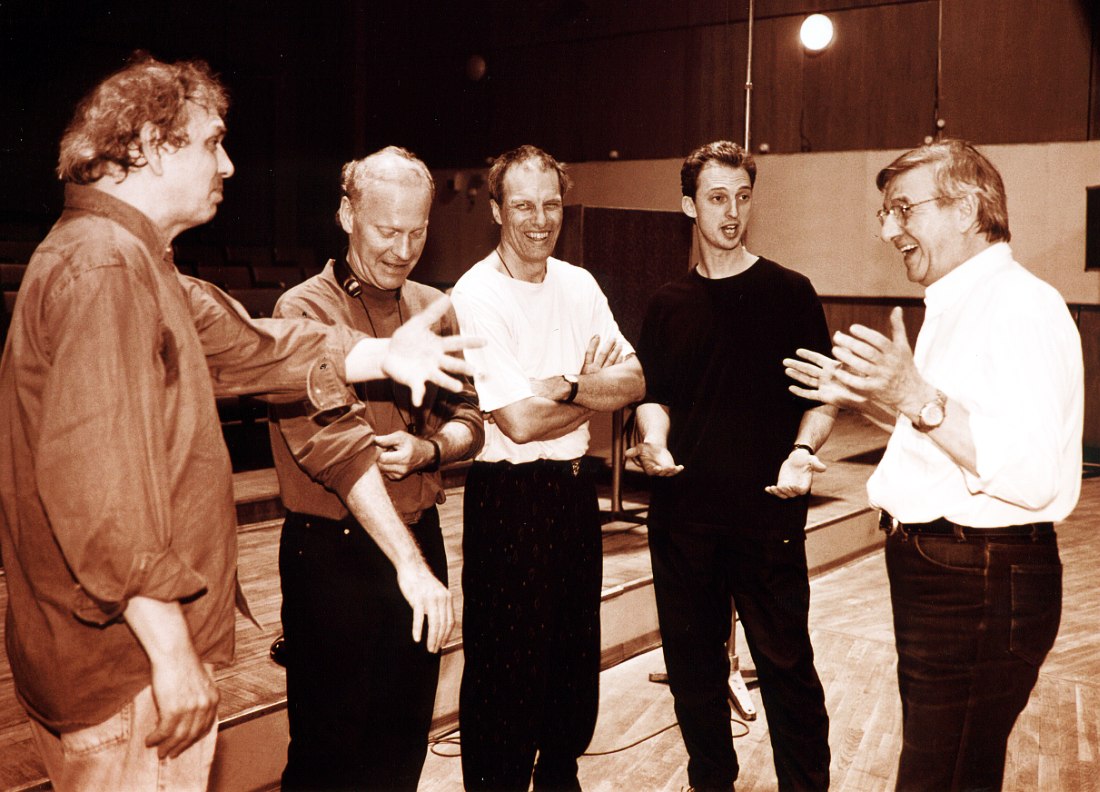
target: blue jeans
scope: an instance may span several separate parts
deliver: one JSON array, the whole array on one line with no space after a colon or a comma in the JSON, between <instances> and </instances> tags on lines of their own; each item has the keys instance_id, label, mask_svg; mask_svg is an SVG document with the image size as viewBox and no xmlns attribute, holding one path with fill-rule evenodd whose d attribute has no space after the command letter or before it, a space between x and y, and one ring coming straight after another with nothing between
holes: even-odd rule
<instances>
[{"instance_id":1,"label":"blue jeans","mask_svg":"<svg viewBox=\"0 0 1100 792\"><path fill-rule=\"evenodd\" d=\"M54 733L32 719L30 723L34 738L54 790L58 792L101 792L105 790L126 790L130 792L159 792L166 789L175 792L204 792L207 788L218 732L216 721L207 734L174 759L158 757L158 749L145 747L145 738L157 728L158 712L151 688L145 687L117 713L100 724L59 735Z\"/></svg>"},{"instance_id":2,"label":"blue jeans","mask_svg":"<svg viewBox=\"0 0 1100 792\"><path fill-rule=\"evenodd\" d=\"M903 744L897 776L897 790L998 790L1002 785L1007 741L1018 716L1026 705L1040 668L1057 635L1061 612L1061 568L1056 536L967 538L961 541L952 536L907 535L899 529L887 538L885 555L890 583L898 661L898 677L903 715Z\"/></svg>"}]
</instances>

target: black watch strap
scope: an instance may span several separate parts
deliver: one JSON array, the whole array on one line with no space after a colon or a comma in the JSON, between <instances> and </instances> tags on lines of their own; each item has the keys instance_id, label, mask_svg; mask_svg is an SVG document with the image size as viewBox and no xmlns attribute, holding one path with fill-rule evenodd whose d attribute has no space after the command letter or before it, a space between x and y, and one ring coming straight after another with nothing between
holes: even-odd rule
<instances>
[{"instance_id":1,"label":"black watch strap","mask_svg":"<svg viewBox=\"0 0 1100 792\"><path fill-rule=\"evenodd\" d=\"M570 390L566 398L562 399L562 403L569 404L573 403L578 393L579 387L579 383L578 379L575 375L571 377L569 376L563 375L563 379L570 385Z\"/></svg>"}]
</instances>

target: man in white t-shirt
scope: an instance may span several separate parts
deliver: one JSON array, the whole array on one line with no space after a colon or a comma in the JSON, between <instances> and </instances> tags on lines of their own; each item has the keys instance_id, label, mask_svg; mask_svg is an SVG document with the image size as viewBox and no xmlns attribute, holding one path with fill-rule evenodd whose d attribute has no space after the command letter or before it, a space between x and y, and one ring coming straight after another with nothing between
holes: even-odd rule
<instances>
[{"instance_id":1,"label":"man in white t-shirt","mask_svg":"<svg viewBox=\"0 0 1100 792\"><path fill-rule=\"evenodd\" d=\"M499 246L460 278L451 295L464 332L481 334L489 343L468 358L474 364L481 409L489 416L484 447L468 473L464 501L463 632L465 663L460 704L463 776L466 789L527 789L534 769L534 789L578 789L577 760L591 740L598 707L599 611L602 570L602 546L595 483L581 463L589 442L588 420L593 412L612 411L640 399L645 391L642 370L628 341L622 336L600 288L589 272L551 257L562 224L563 197L569 184L561 164L539 148L523 146L499 156L488 174L493 216L502 229Z\"/></svg>"}]
</instances>

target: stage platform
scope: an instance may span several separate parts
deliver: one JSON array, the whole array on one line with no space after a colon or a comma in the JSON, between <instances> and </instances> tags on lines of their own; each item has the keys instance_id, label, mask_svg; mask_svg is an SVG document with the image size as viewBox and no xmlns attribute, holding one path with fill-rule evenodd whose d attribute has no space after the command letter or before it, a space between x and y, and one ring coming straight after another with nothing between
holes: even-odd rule
<instances>
[{"instance_id":1,"label":"stage platform","mask_svg":"<svg viewBox=\"0 0 1100 792\"><path fill-rule=\"evenodd\" d=\"M263 630L238 615L236 662L217 673L221 693L219 746L210 789L220 792L236 792L274 788L286 755L285 672L268 658L269 645L280 632L279 615L280 600L277 561L281 509L273 470L260 470L235 475L235 491L238 508L241 583ZM644 476L629 467L623 477L621 513L612 514L609 485L601 486L601 508L605 511L602 625L602 667L608 669L660 646L644 521L648 498ZM830 468L815 480L807 529L807 550L813 577L868 554L881 544L874 515L866 504L863 485L881 454L886 436L857 416L842 414L836 430L820 455ZM14 699L6 656L0 659L0 789L48 789L23 713ZM444 652L432 734L443 735L457 727L458 684L462 667L462 633L458 624ZM441 510L456 617L461 614L461 486L451 486ZM603 423L594 427L592 451L598 456L609 456L610 436ZM6 590L0 585L0 605L6 606Z\"/></svg>"}]
</instances>

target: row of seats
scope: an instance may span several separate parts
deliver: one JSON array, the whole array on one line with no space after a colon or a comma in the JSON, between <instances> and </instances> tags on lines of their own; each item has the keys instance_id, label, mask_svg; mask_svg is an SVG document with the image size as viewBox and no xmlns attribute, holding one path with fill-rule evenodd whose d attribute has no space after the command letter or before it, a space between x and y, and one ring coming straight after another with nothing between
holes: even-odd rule
<instances>
[{"instance_id":1,"label":"row of seats","mask_svg":"<svg viewBox=\"0 0 1100 792\"><path fill-rule=\"evenodd\" d=\"M178 266L189 274L196 274L199 268L211 272L222 270L240 270L261 273L264 279L283 280L295 273L313 273L319 271L324 261L317 258L312 248L296 246L280 247L226 245L183 244L175 246L174 257ZM27 264L37 245L37 241L0 239L0 264Z\"/></svg>"},{"instance_id":2,"label":"row of seats","mask_svg":"<svg viewBox=\"0 0 1100 792\"><path fill-rule=\"evenodd\" d=\"M175 261L180 272L216 284L242 303L252 317L259 318L271 317L276 300L283 292L319 271L321 265L310 248L270 248L255 246L210 246L183 246L175 251ZM21 285L27 264L36 246L37 242L0 240L0 289L3 293L3 311L0 315L0 348L5 340L17 293Z\"/></svg>"},{"instance_id":3,"label":"row of seats","mask_svg":"<svg viewBox=\"0 0 1100 792\"><path fill-rule=\"evenodd\" d=\"M270 288L284 290L305 280L312 272L296 265L238 266L195 265L181 261L177 266L181 273L199 278L215 284L226 290L243 290L257 288L263 289ZM14 291L19 290L27 265L23 263L0 262L0 289Z\"/></svg>"}]
</instances>

